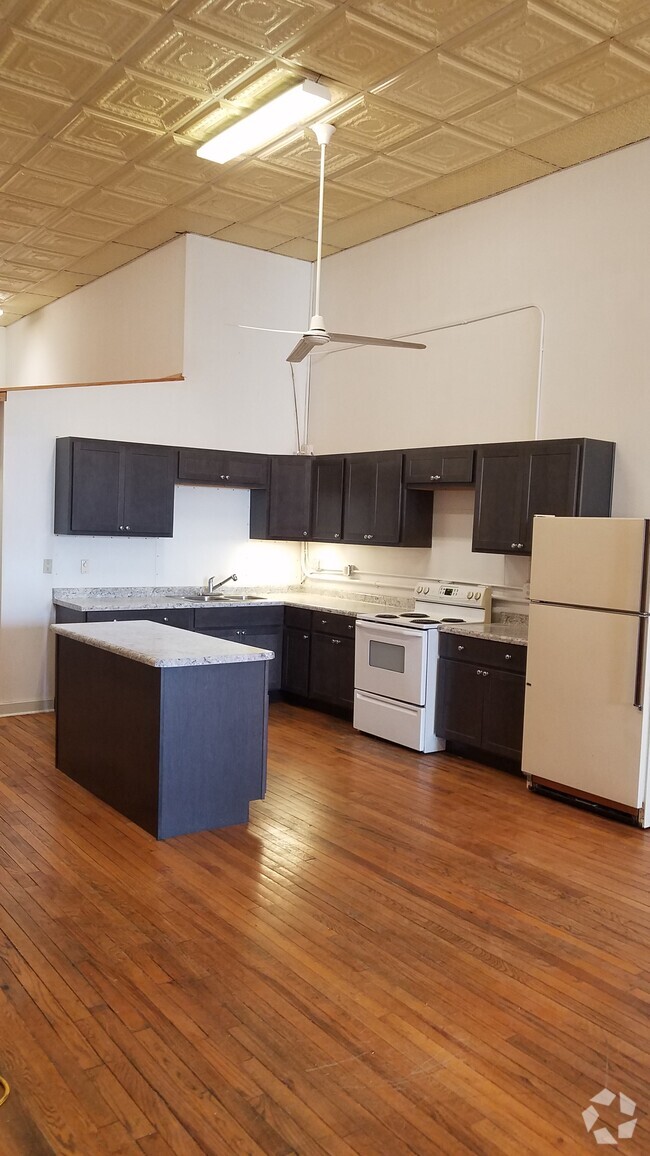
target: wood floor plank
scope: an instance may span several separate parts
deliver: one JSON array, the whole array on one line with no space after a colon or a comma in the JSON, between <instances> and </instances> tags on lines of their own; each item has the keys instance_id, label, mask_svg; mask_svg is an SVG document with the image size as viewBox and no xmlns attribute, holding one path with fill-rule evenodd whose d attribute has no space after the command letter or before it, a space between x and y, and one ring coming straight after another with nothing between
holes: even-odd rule
<instances>
[{"instance_id":1,"label":"wood floor plank","mask_svg":"<svg viewBox=\"0 0 650 1156\"><path fill-rule=\"evenodd\" d=\"M52 714L0 718L0 1071L13 1086L0 1115L0 1153L5 1156L430 1156L576 1156L595 1147L580 1114L604 1083L638 1101L638 1124L625 1152L642 1156L650 1145L650 834L529 794L521 779L445 753L425 756L359 734L343 721L279 703L270 710L268 797L252 805L249 825L157 842L54 769Z\"/></svg>"}]
</instances>

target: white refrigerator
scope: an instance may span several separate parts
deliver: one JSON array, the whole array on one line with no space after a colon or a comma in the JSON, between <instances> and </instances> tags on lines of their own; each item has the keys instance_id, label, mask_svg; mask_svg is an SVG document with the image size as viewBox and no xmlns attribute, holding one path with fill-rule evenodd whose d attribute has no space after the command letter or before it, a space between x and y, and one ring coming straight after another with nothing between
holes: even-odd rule
<instances>
[{"instance_id":1,"label":"white refrigerator","mask_svg":"<svg viewBox=\"0 0 650 1156\"><path fill-rule=\"evenodd\" d=\"M648 664L648 581L649 521L645 519L593 518L563 518L536 516L533 527L528 650L522 767L532 789L556 792L622 813L643 826L650 826L650 807L646 806L648 790L648 720L650 714Z\"/></svg>"}]
</instances>

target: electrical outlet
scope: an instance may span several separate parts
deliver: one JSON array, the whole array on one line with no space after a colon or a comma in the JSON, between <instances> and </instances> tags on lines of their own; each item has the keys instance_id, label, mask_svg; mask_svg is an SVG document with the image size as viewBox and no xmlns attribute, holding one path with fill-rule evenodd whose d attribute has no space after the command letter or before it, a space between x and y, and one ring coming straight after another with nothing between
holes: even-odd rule
<instances>
[{"instance_id":1,"label":"electrical outlet","mask_svg":"<svg viewBox=\"0 0 650 1156\"><path fill-rule=\"evenodd\" d=\"M530 599L530 582L525 582L522 591L524 598Z\"/></svg>"},{"instance_id":2,"label":"electrical outlet","mask_svg":"<svg viewBox=\"0 0 650 1156\"><path fill-rule=\"evenodd\" d=\"M86 574L89 569L89 559L81 559L80 570L82 574Z\"/></svg>"},{"instance_id":3,"label":"electrical outlet","mask_svg":"<svg viewBox=\"0 0 650 1156\"><path fill-rule=\"evenodd\" d=\"M52 558L44 558L43 561L43 574L52 574Z\"/></svg>"}]
</instances>

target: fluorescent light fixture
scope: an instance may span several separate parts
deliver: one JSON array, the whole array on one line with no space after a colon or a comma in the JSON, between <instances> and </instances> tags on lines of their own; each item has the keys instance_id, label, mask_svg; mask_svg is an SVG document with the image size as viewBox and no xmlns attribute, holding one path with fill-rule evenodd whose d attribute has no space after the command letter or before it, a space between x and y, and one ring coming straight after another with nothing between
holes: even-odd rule
<instances>
[{"instance_id":1,"label":"fluorescent light fixture","mask_svg":"<svg viewBox=\"0 0 650 1156\"><path fill-rule=\"evenodd\" d=\"M224 163L242 154L250 152L285 132L317 112L331 101L330 91L325 86L310 80L306 80L272 100L267 104L235 123L201 146L197 151L198 156L217 163Z\"/></svg>"}]
</instances>

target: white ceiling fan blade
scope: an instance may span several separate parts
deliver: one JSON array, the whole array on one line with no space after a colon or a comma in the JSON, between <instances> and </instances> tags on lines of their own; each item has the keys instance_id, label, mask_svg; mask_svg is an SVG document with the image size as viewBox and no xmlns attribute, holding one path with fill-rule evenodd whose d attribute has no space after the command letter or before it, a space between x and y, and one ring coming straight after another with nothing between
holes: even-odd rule
<instances>
[{"instance_id":1,"label":"white ceiling fan blade","mask_svg":"<svg viewBox=\"0 0 650 1156\"><path fill-rule=\"evenodd\" d=\"M426 348L426 344L399 340L378 338L359 335L330 332L329 336L331 341L344 343L381 346L401 348L422 349Z\"/></svg>"},{"instance_id":2,"label":"white ceiling fan blade","mask_svg":"<svg viewBox=\"0 0 650 1156\"><path fill-rule=\"evenodd\" d=\"M238 327L261 332L276 333L295 335L302 335L303 331L270 328L250 325L239 324Z\"/></svg>"},{"instance_id":3,"label":"white ceiling fan blade","mask_svg":"<svg viewBox=\"0 0 650 1156\"><path fill-rule=\"evenodd\" d=\"M330 340L326 333L303 333L302 338L290 352L287 361L294 363L304 361L306 356L311 353L311 349L316 349L320 346L325 346Z\"/></svg>"}]
</instances>

